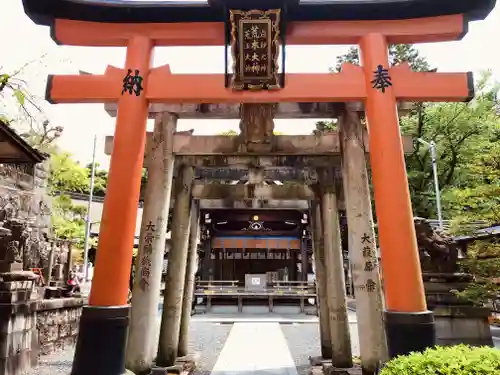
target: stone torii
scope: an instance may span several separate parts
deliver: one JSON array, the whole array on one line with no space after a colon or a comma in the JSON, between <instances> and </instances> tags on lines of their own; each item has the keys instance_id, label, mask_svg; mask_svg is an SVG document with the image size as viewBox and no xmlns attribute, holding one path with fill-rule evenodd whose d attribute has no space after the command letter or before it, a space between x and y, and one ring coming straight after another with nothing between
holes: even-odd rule
<instances>
[{"instance_id":1,"label":"stone torii","mask_svg":"<svg viewBox=\"0 0 500 375\"><path fill-rule=\"evenodd\" d=\"M193 182L191 197L201 200L202 207L224 207L223 202L229 200L237 201L250 199L254 202L266 199L278 202L283 199L300 199L293 204L296 208L304 201L303 209L308 210L308 201L315 201L319 198L314 187L319 181L315 168L318 156L328 159L328 164L323 163L323 168L341 162L341 138L338 132L315 136L272 135L272 129L268 129L273 139L259 146L258 159L274 158L273 162L256 168L255 159L244 165L241 159L249 154L240 152L241 146L247 144L246 127L243 123L240 137L214 136L198 136L190 134L172 133L173 143L162 143L171 148L171 157L198 165L210 160L211 168L199 168L198 173L203 180ZM324 358L332 358L332 342L337 342L335 359L339 356L337 349L351 347L346 322L337 318L342 310L346 316L342 261L338 260L342 255L336 208L327 215L313 221L316 245L314 249L319 288L320 323L322 342L322 354ZM155 273L151 272L148 290L144 290L139 279L134 289L135 296L132 305L132 319L129 336L127 356L127 366L137 372L150 368L154 355L154 350L148 353L149 347L156 340L155 323L160 284L160 271ZM171 120L181 117L172 110L181 110L181 106L157 105L154 109L162 111L155 114L155 130L146 137L145 165L149 171L148 186L146 190L141 238L148 237L147 223L162 215L162 204L169 205L169 200L164 200L166 170L162 160L168 160L156 142L167 139L161 134L173 126ZM178 344L172 343L177 337L169 333L165 339L168 346L178 345L180 355L186 355L187 329L190 313L193 283L189 277L194 251L190 246L187 261L182 310L180 317L181 305L168 303L168 299L175 301L182 292L180 285L183 275L176 272L170 276L179 280L168 280L176 285L166 293L164 311L168 312L168 316L164 316L163 331L171 332L170 324L183 321ZM266 165L272 165L274 169L268 170L275 179L302 180L302 185L282 186L275 187L261 184L265 178ZM380 342L385 342L382 332L374 345L374 336L369 334L375 327L382 329L381 321L370 326L360 338L380 351ZM207 182L212 179L239 178L247 176L247 184L229 185L212 185ZM300 173L300 165L295 162L297 157L310 158L309 174ZM376 320L374 313L381 317L380 292L377 300L372 304L371 317ZM177 260L183 253L185 260L188 249L182 244L182 251L174 248L170 254ZM369 203L369 192L356 184L348 184L344 189L364 191ZM112 154L113 137L106 137L105 154ZM340 209L345 208L338 194L328 199ZM152 253L163 257L163 243L160 239L157 249L153 244ZM405 152L412 152L412 143L410 137L403 137ZM232 111L226 106L223 114L218 118L231 117L240 110ZM173 226L181 225L185 227L187 218L177 217L173 221ZM364 140L358 147L363 158L368 150L368 145ZM339 104L334 115L343 118L346 111ZM349 110L362 111L362 104L349 104ZM192 239L193 235L177 227L174 231ZM276 157L281 153L289 157L292 163L287 163L284 155L281 161ZM366 132L359 127L360 134L355 136L366 139ZM141 246L137 263L142 264L143 250ZM359 225L352 225L351 231L360 232ZM334 320L330 324L329 300ZM339 287L327 292L326 285ZM342 159L351 159L352 150ZM265 121L252 125L258 129ZM320 239L333 235L331 240L324 241ZM184 111L183 116L197 116ZM371 218L370 208L364 215ZM350 358L350 350L344 350L345 354ZM197 217L190 223L197 226ZM296 173L286 172L295 167ZM358 175L364 169L358 166ZM209 106L217 111L221 107ZM112 115L116 115L116 111L107 111ZM343 129L345 121L339 121ZM329 183L322 178L323 185ZM240 107L239 103L230 107ZM205 113L212 117L206 108ZM235 164L240 170L234 170ZM364 291L357 291L360 296ZM153 301L149 306L146 301ZM204 159L201 163L196 159ZM368 226L373 222L369 219Z\"/></svg>"}]
</instances>

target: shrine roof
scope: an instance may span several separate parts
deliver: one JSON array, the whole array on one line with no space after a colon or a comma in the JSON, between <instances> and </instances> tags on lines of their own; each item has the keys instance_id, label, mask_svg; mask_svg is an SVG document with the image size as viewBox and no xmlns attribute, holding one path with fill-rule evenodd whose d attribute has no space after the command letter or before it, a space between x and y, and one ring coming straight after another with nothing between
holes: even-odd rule
<instances>
[{"instance_id":1,"label":"shrine roof","mask_svg":"<svg viewBox=\"0 0 500 375\"><path fill-rule=\"evenodd\" d=\"M16 164L36 164L41 162L47 158L45 154L40 152L32 147L11 128L7 123L0 121L0 163L7 164L13 163Z\"/></svg>"},{"instance_id":2,"label":"shrine roof","mask_svg":"<svg viewBox=\"0 0 500 375\"><path fill-rule=\"evenodd\" d=\"M484 19L495 6L496 0L271 0L265 1L257 0L105 0L23 0L25 12L36 24L51 25L54 19L64 19L99 22L124 23L162 23L185 22L225 22L223 5L240 9L257 8L259 2L264 3L266 8L286 3L288 11L287 20L292 21L395 20L461 14L465 14L468 21Z\"/></svg>"}]
</instances>

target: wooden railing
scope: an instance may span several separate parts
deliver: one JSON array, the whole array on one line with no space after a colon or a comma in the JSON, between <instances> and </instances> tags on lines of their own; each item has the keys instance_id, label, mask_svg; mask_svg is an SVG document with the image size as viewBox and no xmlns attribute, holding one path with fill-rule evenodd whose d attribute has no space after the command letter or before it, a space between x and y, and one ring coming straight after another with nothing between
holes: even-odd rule
<instances>
[{"instance_id":1,"label":"wooden railing","mask_svg":"<svg viewBox=\"0 0 500 375\"><path fill-rule=\"evenodd\" d=\"M195 297L205 297L208 310L211 306L213 299L222 298L231 298L237 300L238 304L238 309L241 313L244 300L253 299L251 300L259 299L268 300L270 313L273 311L274 303L274 299L294 299L299 300L300 304L301 312L304 312L306 299L316 297L316 287L314 282L290 281L276 281L268 283L267 287L261 290L252 290L239 286L239 281L235 280L229 281L213 280L215 281L197 281L196 286Z\"/></svg>"}]
</instances>

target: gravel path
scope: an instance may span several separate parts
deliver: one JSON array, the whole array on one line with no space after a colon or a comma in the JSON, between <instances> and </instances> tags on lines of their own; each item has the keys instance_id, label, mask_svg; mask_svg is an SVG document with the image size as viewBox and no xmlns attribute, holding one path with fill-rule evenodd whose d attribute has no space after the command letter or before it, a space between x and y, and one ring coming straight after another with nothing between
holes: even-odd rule
<instances>
[{"instance_id":1,"label":"gravel path","mask_svg":"<svg viewBox=\"0 0 500 375\"><path fill-rule=\"evenodd\" d=\"M189 343L191 353L198 353L198 368L194 375L209 375L219 355L230 332L232 325L218 324L202 322L192 322ZM74 348L70 348L40 358L38 367L33 369L22 375L69 375L71 371L71 367L74 353Z\"/></svg>"},{"instance_id":2,"label":"gravel path","mask_svg":"<svg viewBox=\"0 0 500 375\"><path fill-rule=\"evenodd\" d=\"M32 369L23 375L69 375L71 371L71 367L73 359L74 353L74 348L71 348L53 353L49 355L40 357L38 366Z\"/></svg>"},{"instance_id":3,"label":"gravel path","mask_svg":"<svg viewBox=\"0 0 500 375\"><path fill-rule=\"evenodd\" d=\"M295 324L281 324L281 328L286 340L287 340L290 352L297 368L299 375L308 375L310 368L309 361L309 357L315 357L321 354L320 344L319 323L307 323ZM356 356L359 355L359 345L357 324L351 322L350 326L351 338L352 354ZM355 313L349 310L348 314L350 320L355 320Z\"/></svg>"},{"instance_id":4,"label":"gravel path","mask_svg":"<svg viewBox=\"0 0 500 375\"><path fill-rule=\"evenodd\" d=\"M214 366L225 343L233 326L232 324L222 324L199 322L191 322L191 333L189 343L191 352L199 354L197 368L194 374L197 375L210 375L211 371Z\"/></svg>"},{"instance_id":5,"label":"gravel path","mask_svg":"<svg viewBox=\"0 0 500 375\"><path fill-rule=\"evenodd\" d=\"M319 325L315 323L305 323L303 324L281 324L280 327L287 341L289 349L297 369L299 375L308 375L310 368L308 357L318 356L320 352L319 335Z\"/></svg>"}]
</instances>

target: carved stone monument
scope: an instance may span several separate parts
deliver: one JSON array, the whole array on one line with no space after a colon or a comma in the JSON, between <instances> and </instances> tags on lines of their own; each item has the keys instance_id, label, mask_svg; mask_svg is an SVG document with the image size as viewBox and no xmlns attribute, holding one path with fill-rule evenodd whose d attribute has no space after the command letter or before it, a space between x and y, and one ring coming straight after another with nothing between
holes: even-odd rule
<instances>
[{"instance_id":1,"label":"carved stone monument","mask_svg":"<svg viewBox=\"0 0 500 375\"><path fill-rule=\"evenodd\" d=\"M458 246L452 236L443 231L432 228L428 220L421 218L415 218L415 229L420 256L421 263L423 272L453 273L457 271L458 251Z\"/></svg>"},{"instance_id":2,"label":"carved stone monument","mask_svg":"<svg viewBox=\"0 0 500 375\"><path fill-rule=\"evenodd\" d=\"M481 306L477 306L470 302L460 298L456 295L456 291L463 291L474 279L472 275L458 273L458 245L451 235L441 230L433 229L427 219L415 218L415 227L421 262L427 303L428 307L433 311L436 323L437 345L454 345L462 343L472 345L493 345L488 319L489 309Z\"/></svg>"}]
</instances>

